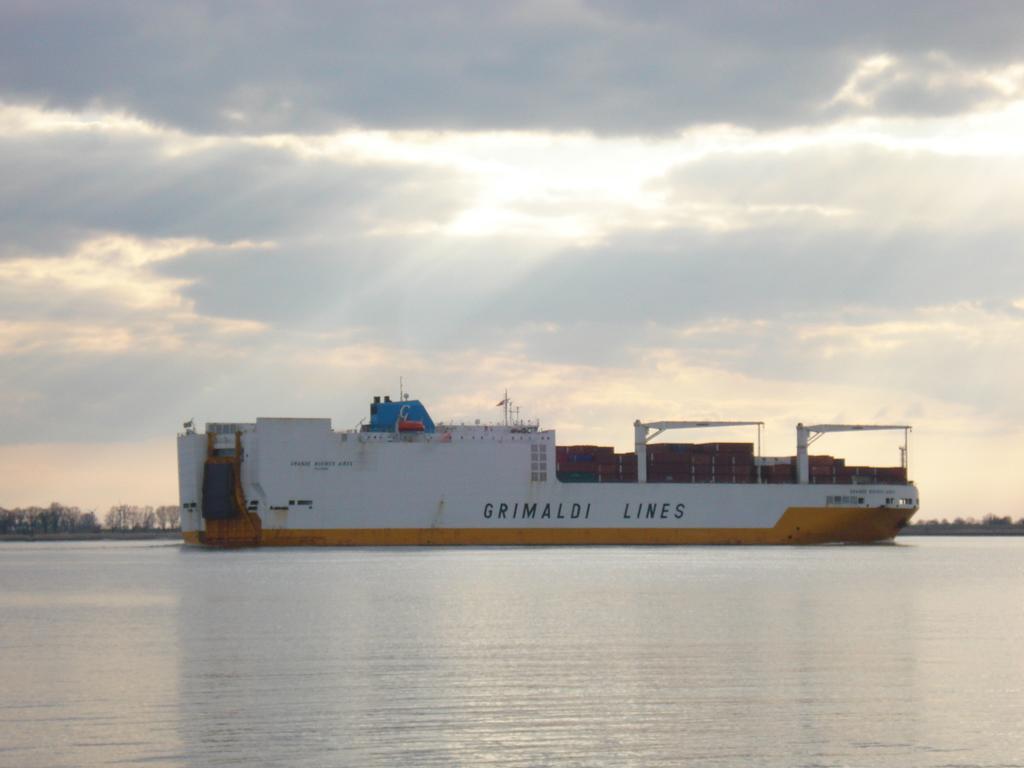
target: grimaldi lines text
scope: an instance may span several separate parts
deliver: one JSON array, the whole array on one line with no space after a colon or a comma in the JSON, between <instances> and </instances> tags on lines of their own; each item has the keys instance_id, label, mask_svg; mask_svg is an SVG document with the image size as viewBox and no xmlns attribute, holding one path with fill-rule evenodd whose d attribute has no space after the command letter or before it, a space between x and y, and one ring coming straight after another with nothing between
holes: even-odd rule
<instances>
[{"instance_id":1,"label":"grimaldi lines text","mask_svg":"<svg viewBox=\"0 0 1024 768\"><path fill-rule=\"evenodd\" d=\"M422 546L429 545L739 544L867 543L891 539L918 510L918 489L907 479L905 446L899 467L850 466L838 457L808 454L808 444L826 432L910 428L902 425L798 425L794 455L763 457L753 443L653 443L663 431L719 427L756 426L760 437L760 422L635 422L633 452L619 453L605 446L557 446L554 431L514 421L496 425L435 424L421 401L376 397L370 407L370 421L358 430L334 431L328 418L261 418L249 423L208 423L203 434L188 425L177 441L183 536L188 543L219 547L278 545Z\"/></svg>"},{"instance_id":2,"label":"grimaldi lines text","mask_svg":"<svg viewBox=\"0 0 1024 768\"><path fill-rule=\"evenodd\" d=\"M566 520L590 519L590 504L573 503L569 507L564 509L564 504L559 503L553 508L550 502L542 504L535 502L529 502L509 504L505 502L495 503L489 502L484 505L483 514L484 519L547 519Z\"/></svg>"}]
</instances>

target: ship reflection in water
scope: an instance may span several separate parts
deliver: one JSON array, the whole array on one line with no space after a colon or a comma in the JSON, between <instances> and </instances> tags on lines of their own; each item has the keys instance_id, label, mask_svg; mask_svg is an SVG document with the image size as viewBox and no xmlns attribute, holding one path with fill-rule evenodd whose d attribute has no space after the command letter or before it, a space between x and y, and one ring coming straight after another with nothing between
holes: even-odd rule
<instances>
[{"instance_id":1,"label":"ship reflection in water","mask_svg":"<svg viewBox=\"0 0 1024 768\"><path fill-rule=\"evenodd\" d=\"M1024 632L1023 539L914 539L894 546L779 548L573 548L353 549L208 551L163 544L0 544L0 677L3 681L0 766L418 765L798 765L916 766L1013 764L1024 754L1024 670L1018 647Z\"/></svg>"}]
</instances>

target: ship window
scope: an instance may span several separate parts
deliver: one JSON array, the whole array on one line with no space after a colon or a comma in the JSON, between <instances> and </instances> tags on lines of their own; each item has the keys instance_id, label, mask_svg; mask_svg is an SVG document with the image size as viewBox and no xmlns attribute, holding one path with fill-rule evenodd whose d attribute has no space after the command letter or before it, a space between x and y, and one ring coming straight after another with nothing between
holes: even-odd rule
<instances>
[{"instance_id":1,"label":"ship window","mask_svg":"<svg viewBox=\"0 0 1024 768\"><path fill-rule=\"evenodd\" d=\"M546 444L531 443L531 480L537 482L547 482L547 457Z\"/></svg>"},{"instance_id":2,"label":"ship window","mask_svg":"<svg viewBox=\"0 0 1024 768\"><path fill-rule=\"evenodd\" d=\"M833 496L826 496L826 505L843 505L864 504L864 498L860 497L835 495ZM887 503L891 503L897 500L887 500Z\"/></svg>"}]
</instances>

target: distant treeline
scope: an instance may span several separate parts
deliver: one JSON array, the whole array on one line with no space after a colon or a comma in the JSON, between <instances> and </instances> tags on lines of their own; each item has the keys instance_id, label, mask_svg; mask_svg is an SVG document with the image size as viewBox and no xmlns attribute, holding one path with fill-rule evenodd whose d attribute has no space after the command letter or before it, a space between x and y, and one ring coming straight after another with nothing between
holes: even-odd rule
<instances>
[{"instance_id":1,"label":"distant treeline","mask_svg":"<svg viewBox=\"0 0 1024 768\"><path fill-rule=\"evenodd\" d=\"M103 528L114 531L148 531L180 529L180 507L172 505L154 507L150 506L116 505L111 507L101 521L94 510L84 511L77 507L71 507L55 502L46 507L33 507L6 509L0 507L0 534L30 535L41 534L99 533Z\"/></svg>"},{"instance_id":2,"label":"distant treeline","mask_svg":"<svg viewBox=\"0 0 1024 768\"><path fill-rule=\"evenodd\" d=\"M1020 518L1015 521L1009 516L987 515L979 521L973 518L957 517L951 521L947 519L937 520L925 520L913 522L902 531L900 535L1003 536L1024 536L1024 518Z\"/></svg>"},{"instance_id":3,"label":"distant treeline","mask_svg":"<svg viewBox=\"0 0 1024 768\"><path fill-rule=\"evenodd\" d=\"M993 515L987 515L979 521L972 517L965 518L958 517L951 521L945 518L938 520L930 520L912 521L911 526L932 527L964 527L1007 528L1011 527L1024 528L1024 516L1015 521L1009 516L1001 517Z\"/></svg>"}]
</instances>

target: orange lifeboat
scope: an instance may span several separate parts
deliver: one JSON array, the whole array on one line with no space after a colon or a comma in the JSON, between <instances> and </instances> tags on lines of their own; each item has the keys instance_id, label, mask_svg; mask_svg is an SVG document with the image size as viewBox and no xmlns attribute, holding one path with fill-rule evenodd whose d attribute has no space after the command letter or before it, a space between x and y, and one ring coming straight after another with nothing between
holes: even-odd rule
<instances>
[{"instance_id":1,"label":"orange lifeboat","mask_svg":"<svg viewBox=\"0 0 1024 768\"><path fill-rule=\"evenodd\" d=\"M398 430L400 433L405 432L421 432L425 431L425 426L422 421L414 420L404 420L398 422Z\"/></svg>"}]
</instances>

